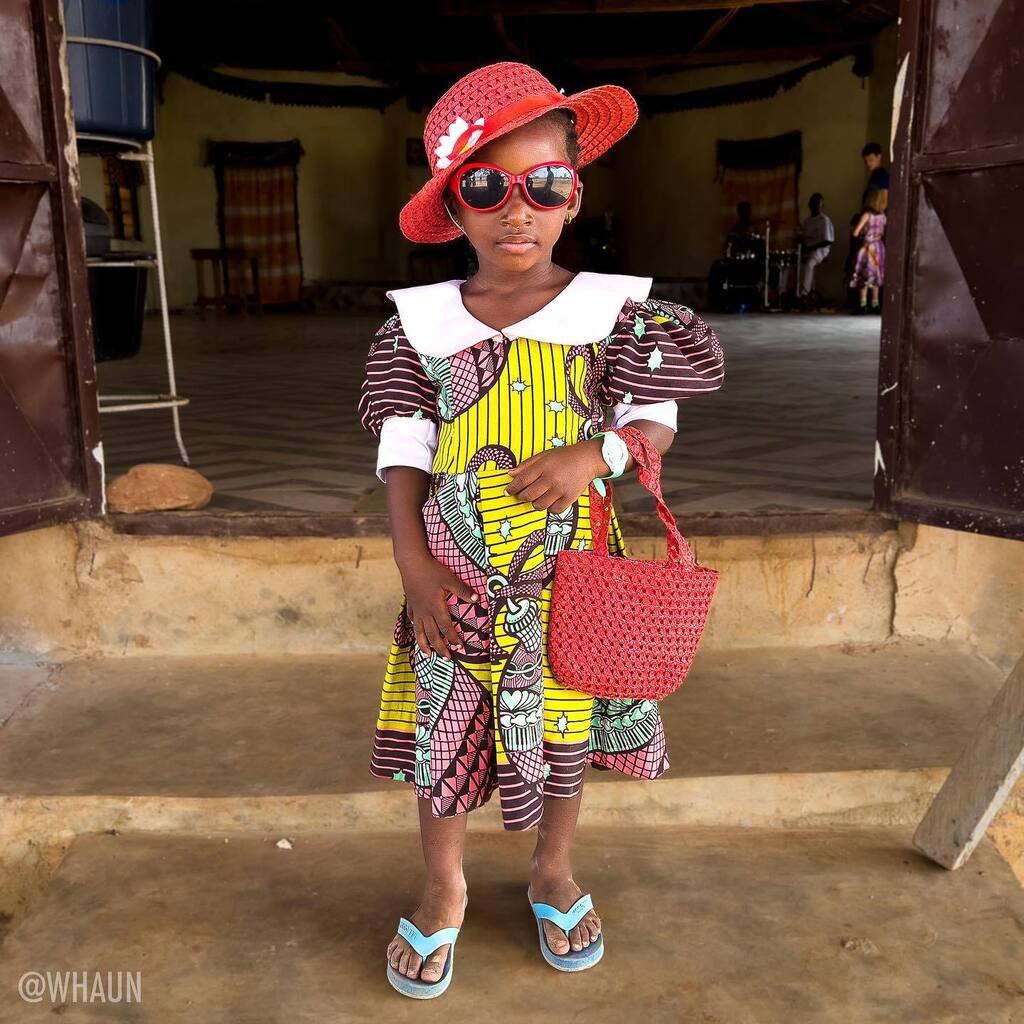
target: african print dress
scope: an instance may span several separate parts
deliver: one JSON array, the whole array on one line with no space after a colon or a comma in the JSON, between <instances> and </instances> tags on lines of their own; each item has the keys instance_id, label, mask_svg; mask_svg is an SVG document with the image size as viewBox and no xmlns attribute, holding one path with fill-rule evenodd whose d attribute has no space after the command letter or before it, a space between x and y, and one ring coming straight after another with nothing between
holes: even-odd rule
<instances>
[{"instance_id":1,"label":"african print dress","mask_svg":"<svg viewBox=\"0 0 1024 1024\"><path fill-rule=\"evenodd\" d=\"M703 320L685 307L646 298L652 279L580 273L553 302L519 324L497 333L471 316L462 303L457 281L388 292L400 309L381 326L370 348L358 407L363 426L381 439L378 474L383 480L387 464L415 465L431 473L429 493L422 510L430 551L481 597L477 604L449 595L447 604L465 648L448 659L419 650L403 597L390 648L368 770L376 777L409 782L439 818L480 808L497 789L504 828L517 831L539 824L546 796L572 797L582 786L586 764L640 778L656 779L670 767L658 704L649 700L601 699L558 685L547 662L546 641L555 557L564 548L592 549L588 493L559 515L506 495L509 468L538 452L585 440L605 425L604 405L615 405L609 426L649 417L675 424L675 400L720 388L725 362L717 337ZM613 512L608 541L611 554L625 554L624 538Z\"/></svg>"}]
</instances>

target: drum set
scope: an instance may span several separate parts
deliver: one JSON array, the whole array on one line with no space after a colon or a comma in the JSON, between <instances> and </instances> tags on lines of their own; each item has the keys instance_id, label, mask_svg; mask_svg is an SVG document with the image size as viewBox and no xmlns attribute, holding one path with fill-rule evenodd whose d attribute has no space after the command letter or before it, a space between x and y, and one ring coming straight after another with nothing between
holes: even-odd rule
<instances>
[{"instance_id":1,"label":"drum set","mask_svg":"<svg viewBox=\"0 0 1024 1024\"><path fill-rule=\"evenodd\" d=\"M800 275L801 251L799 245L789 249L771 249L771 224L766 220L763 234L754 233L729 236L725 256L712 264L709 276L709 297L713 309L720 312L779 311L795 306L797 285Z\"/></svg>"}]
</instances>

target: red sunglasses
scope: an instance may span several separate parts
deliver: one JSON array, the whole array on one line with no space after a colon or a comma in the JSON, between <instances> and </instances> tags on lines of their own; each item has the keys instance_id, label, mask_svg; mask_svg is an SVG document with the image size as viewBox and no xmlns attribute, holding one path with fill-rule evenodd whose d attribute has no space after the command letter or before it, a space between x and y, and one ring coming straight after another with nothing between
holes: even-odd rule
<instances>
[{"instance_id":1,"label":"red sunglasses","mask_svg":"<svg viewBox=\"0 0 1024 1024\"><path fill-rule=\"evenodd\" d=\"M578 187L578 175L574 167L566 163L556 161L540 163L519 174L514 174L493 164L477 163L465 165L452 177L449 186L464 207L475 212L486 212L498 209L507 202L516 183L520 184L529 203L538 209L553 210L566 206L572 199Z\"/></svg>"}]
</instances>

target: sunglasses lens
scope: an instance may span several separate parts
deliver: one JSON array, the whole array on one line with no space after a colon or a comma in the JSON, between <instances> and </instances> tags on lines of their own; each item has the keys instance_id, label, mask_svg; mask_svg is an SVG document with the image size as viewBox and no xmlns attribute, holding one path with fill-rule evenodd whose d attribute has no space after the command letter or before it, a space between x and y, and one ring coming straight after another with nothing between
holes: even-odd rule
<instances>
[{"instance_id":1,"label":"sunglasses lens","mask_svg":"<svg viewBox=\"0 0 1024 1024\"><path fill-rule=\"evenodd\" d=\"M548 165L536 168L530 174L526 183L527 190L530 196L537 204L546 208L555 209L568 204L573 192L573 173L569 167L562 165Z\"/></svg>"},{"instance_id":2,"label":"sunglasses lens","mask_svg":"<svg viewBox=\"0 0 1024 1024\"><path fill-rule=\"evenodd\" d=\"M472 168L463 173L459 180L458 186L461 197L466 204L473 209L484 210L496 206L505 196L509 187L509 178L499 170L491 168Z\"/></svg>"}]
</instances>

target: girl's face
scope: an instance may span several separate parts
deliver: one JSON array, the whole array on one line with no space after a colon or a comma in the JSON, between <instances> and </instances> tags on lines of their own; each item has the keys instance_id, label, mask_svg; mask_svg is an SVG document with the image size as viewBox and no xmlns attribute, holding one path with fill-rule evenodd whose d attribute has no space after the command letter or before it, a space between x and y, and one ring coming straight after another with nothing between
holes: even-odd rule
<instances>
[{"instance_id":1,"label":"girl's face","mask_svg":"<svg viewBox=\"0 0 1024 1024\"><path fill-rule=\"evenodd\" d=\"M481 212L465 209L450 192L446 192L445 201L453 217L463 228L481 264L488 263L505 270L524 271L551 260L551 252L560 235L567 216L575 216L580 207L582 183L568 205L555 210L541 210L531 205L525 197L521 186L516 183L507 202L497 210ZM473 155L472 162L487 162L513 173L519 173L545 161L568 161L563 130L555 125L533 121L483 146Z\"/></svg>"}]
</instances>

